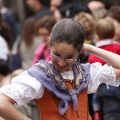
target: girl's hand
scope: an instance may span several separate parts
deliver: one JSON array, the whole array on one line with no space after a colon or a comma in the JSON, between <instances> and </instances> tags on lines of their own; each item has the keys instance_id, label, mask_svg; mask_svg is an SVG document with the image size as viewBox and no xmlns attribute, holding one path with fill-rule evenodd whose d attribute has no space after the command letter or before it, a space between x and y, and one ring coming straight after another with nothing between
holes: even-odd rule
<instances>
[{"instance_id":1,"label":"girl's hand","mask_svg":"<svg viewBox=\"0 0 120 120\"><path fill-rule=\"evenodd\" d=\"M81 50L85 53L89 53L90 49L90 46L92 45L87 44L83 44L83 46Z\"/></svg>"}]
</instances>

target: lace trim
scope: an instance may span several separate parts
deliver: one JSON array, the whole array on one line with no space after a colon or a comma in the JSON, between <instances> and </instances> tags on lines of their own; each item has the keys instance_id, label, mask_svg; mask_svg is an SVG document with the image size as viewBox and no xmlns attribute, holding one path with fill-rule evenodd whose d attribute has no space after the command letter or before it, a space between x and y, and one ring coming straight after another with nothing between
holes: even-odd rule
<instances>
[{"instance_id":1,"label":"lace trim","mask_svg":"<svg viewBox=\"0 0 120 120\"><path fill-rule=\"evenodd\" d=\"M8 96L16 101L18 105L19 104L20 106L20 103L22 100L21 94L14 88L12 87L14 86L4 86L0 89L0 93L2 93Z\"/></svg>"},{"instance_id":2,"label":"lace trim","mask_svg":"<svg viewBox=\"0 0 120 120\"><path fill-rule=\"evenodd\" d=\"M97 90L100 84L105 83L105 84L114 86L118 87L120 83L120 78L118 79L116 79L116 76L113 70L112 66L107 64L103 66L99 63L96 63L92 64L92 66L90 72L92 80L88 86L88 94L93 93L95 93Z\"/></svg>"},{"instance_id":3,"label":"lace trim","mask_svg":"<svg viewBox=\"0 0 120 120\"><path fill-rule=\"evenodd\" d=\"M101 83L105 83L109 85L115 86L119 86L120 82L117 78L116 80L116 76L113 70L112 66L105 65L104 70L101 71L101 76L98 77L98 78L100 82Z\"/></svg>"}]
</instances>

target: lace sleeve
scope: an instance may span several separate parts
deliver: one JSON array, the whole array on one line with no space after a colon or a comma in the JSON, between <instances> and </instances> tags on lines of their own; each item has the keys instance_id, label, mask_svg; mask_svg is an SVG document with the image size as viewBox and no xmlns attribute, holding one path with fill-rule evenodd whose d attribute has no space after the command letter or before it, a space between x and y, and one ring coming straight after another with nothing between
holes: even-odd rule
<instances>
[{"instance_id":1,"label":"lace sleeve","mask_svg":"<svg viewBox=\"0 0 120 120\"><path fill-rule=\"evenodd\" d=\"M44 90L44 88L42 84L34 78L29 75L28 74L26 70L25 72L24 72L18 76L13 78L11 84L6 86L4 86L1 88L0 89L0 93L2 93L8 96L13 99L19 104L23 101L26 101L34 99L41 98L43 94Z\"/></svg>"},{"instance_id":2,"label":"lace sleeve","mask_svg":"<svg viewBox=\"0 0 120 120\"><path fill-rule=\"evenodd\" d=\"M95 93L97 90L100 84L104 83L108 85L117 86L119 86L120 82L120 79L116 79L116 76L111 65L106 64L103 66L102 67L101 63L94 63L92 64L91 65L90 73L91 77L91 81L92 80L89 85L88 88L88 93Z\"/></svg>"}]
</instances>

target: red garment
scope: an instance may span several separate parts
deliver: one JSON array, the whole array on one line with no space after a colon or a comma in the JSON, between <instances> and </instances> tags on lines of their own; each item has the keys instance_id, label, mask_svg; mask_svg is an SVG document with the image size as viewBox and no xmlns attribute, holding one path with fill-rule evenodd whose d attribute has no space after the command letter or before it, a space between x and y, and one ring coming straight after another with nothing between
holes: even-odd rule
<instances>
[{"instance_id":1,"label":"red garment","mask_svg":"<svg viewBox=\"0 0 120 120\"><path fill-rule=\"evenodd\" d=\"M98 46L98 47L105 50L110 51L119 55L120 55L120 44L115 43L111 42L114 40L105 40L105 43L104 41L100 42L103 44L99 45ZM99 62L103 64L101 65L103 65L107 62L103 60L96 56L92 54L90 54L88 58L88 62L90 63ZM112 55L111 57L113 57Z\"/></svg>"},{"instance_id":2,"label":"red garment","mask_svg":"<svg viewBox=\"0 0 120 120\"><path fill-rule=\"evenodd\" d=\"M40 44L37 49L36 49L34 53L35 55L35 56L32 62L33 64L37 62L38 60L43 59L47 61L48 63L50 60L50 51L46 45L45 43L41 44Z\"/></svg>"}]
</instances>

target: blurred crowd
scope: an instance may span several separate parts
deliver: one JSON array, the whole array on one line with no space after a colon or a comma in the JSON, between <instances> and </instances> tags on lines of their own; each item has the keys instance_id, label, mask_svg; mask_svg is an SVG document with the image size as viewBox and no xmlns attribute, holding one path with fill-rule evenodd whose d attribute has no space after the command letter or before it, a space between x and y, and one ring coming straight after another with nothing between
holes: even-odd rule
<instances>
[{"instance_id":1,"label":"blurred crowd","mask_svg":"<svg viewBox=\"0 0 120 120\"><path fill-rule=\"evenodd\" d=\"M63 18L71 18L77 21L82 25L84 29L86 34L85 43L94 45L98 47L115 53L120 55L120 6L116 5L112 5L108 10L103 2L99 1L91 1L86 4L82 1L78 1L74 2L70 0L50 0L48 4L45 0L25 0L26 4L29 8L34 14L26 19L22 25L17 21L16 17L12 11L5 6L4 0L0 0L0 59L0 86L7 85L5 84L10 84L11 78L18 75L26 69L30 68L33 64L37 62L38 60L43 59L47 61L50 61L49 39L52 28L56 22ZM93 120L120 120L120 87L115 87L102 84L99 88L96 94L92 94L88 95L89 103L89 110ZM26 101L26 102L17 107L21 111L27 116L34 120L39 120L39 113L35 105L35 101ZM85 54L85 59L80 62L84 63L89 62L89 63L100 62L103 66L106 62L95 56L91 54ZM1 117L0 120L4 120Z\"/></svg>"}]
</instances>

